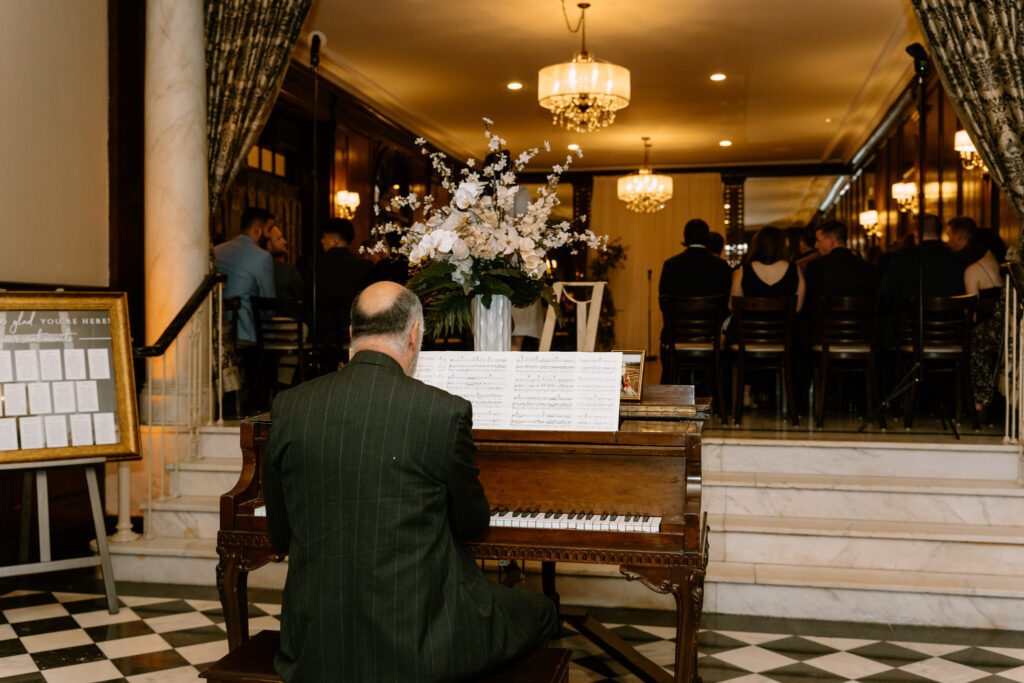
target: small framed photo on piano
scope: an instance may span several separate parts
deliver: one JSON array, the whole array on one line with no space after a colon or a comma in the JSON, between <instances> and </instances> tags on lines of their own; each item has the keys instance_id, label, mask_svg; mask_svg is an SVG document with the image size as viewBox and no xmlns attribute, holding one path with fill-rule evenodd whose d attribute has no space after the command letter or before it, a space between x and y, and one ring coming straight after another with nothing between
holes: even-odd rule
<instances>
[{"instance_id":1,"label":"small framed photo on piano","mask_svg":"<svg viewBox=\"0 0 1024 683\"><path fill-rule=\"evenodd\" d=\"M643 383L645 350L621 350L622 356L622 372L620 382L620 400L625 401L640 401Z\"/></svg>"}]
</instances>

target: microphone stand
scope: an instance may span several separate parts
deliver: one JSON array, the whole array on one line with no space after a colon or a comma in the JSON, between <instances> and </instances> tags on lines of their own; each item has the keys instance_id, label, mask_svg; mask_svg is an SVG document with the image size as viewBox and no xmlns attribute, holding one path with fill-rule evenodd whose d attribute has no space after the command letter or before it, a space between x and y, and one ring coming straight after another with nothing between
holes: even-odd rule
<instances>
[{"instance_id":1,"label":"microphone stand","mask_svg":"<svg viewBox=\"0 0 1024 683\"><path fill-rule=\"evenodd\" d=\"M917 311L917 346L914 363L908 372L880 403L874 412L865 418L858 430L859 434L877 417L881 420L882 429L885 429L885 410L895 399L919 385L922 392L928 392L944 431L947 427L946 408L938 391L927 391L923 362L924 344L923 232L924 216L924 188L926 121L926 76L928 69L928 59L923 47L918 42L906 48L914 60L917 88L917 105L919 121L917 196L918 200L917 227L918 234L917 257L918 274ZM949 426L955 438L960 439L954 419L949 418Z\"/></svg>"},{"instance_id":2,"label":"microphone stand","mask_svg":"<svg viewBox=\"0 0 1024 683\"><path fill-rule=\"evenodd\" d=\"M311 219L312 227L310 244L312 257L311 268L312 275L310 320L311 350L309 360L311 378L323 374L323 361L321 354L318 324L318 273L321 247L317 238L318 180L318 113L319 64L320 60L321 35L318 30L311 35L310 65L313 76L312 156L312 198Z\"/></svg>"}]
</instances>

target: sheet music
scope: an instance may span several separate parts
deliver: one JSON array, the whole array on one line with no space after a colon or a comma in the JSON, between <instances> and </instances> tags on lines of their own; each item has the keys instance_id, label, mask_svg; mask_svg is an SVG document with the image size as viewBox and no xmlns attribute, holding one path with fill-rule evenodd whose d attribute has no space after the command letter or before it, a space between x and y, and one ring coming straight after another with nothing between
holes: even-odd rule
<instances>
[{"instance_id":1,"label":"sheet music","mask_svg":"<svg viewBox=\"0 0 1024 683\"><path fill-rule=\"evenodd\" d=\"M475 428L586 431L614 431L618 428L619 386L621 370L621 353L595 353L557 352L535 353L471 352L422 352L419 357L417 379L465 398L473 404L473 423Z\"/></svg>"}]
</instances>

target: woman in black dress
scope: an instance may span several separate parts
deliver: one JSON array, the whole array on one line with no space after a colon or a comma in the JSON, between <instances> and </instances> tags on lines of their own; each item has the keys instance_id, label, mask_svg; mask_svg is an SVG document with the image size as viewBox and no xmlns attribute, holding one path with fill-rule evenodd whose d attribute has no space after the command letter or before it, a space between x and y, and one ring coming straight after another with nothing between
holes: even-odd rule
<instances>
[{"instance_id":1,"label":"woman in black dress","mask_svg":"<svg viewBox=\"0 0 1024 683\"><path fill-rule=\"evenodd\" d=\"M786 259L786 241L783 232L774 226L767 226L762 228L755 234L747 262L733 273L731 296L768 297L780 297L796 295L796 312L800 311L803 305L805 292L805 284L803 274L797 266Z\"/></svg>"}]
</instances>

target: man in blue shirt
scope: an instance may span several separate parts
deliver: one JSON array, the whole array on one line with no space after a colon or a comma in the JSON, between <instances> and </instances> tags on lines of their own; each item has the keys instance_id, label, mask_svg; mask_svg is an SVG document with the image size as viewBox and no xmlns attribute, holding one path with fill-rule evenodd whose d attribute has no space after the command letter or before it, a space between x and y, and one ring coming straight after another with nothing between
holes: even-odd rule
<instances>
[{"instance_id":1,"label":"man in blue shirt","mask_svg":"<svg viewBox=\"0 0 1024 683\"><path fill-rule=\"evenodd\" d=\"M256 343L256 334L251 297L275 297L275 292L272 256L258 245L260 237L274 226L274 216L266 210L249 206L242 214L240 235L233 240L218 245L214 250L217 270L227 276L223 294L225 299L238 297L241 302L237 327L238 341Z\"/></svg>"}]
</instances>

